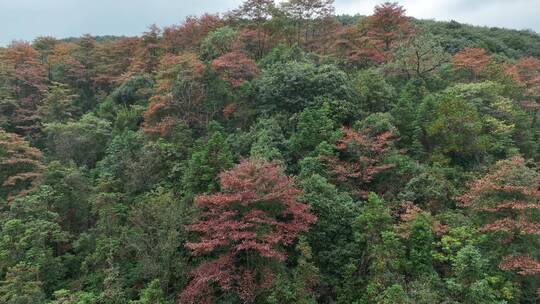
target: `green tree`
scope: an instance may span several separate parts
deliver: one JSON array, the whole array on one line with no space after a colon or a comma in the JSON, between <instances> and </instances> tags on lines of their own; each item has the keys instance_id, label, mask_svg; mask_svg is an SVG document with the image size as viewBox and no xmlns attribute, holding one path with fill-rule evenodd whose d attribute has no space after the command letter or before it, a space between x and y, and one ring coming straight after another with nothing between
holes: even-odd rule
<instances>
[{"instance_id":1,"label":"green tree","mask_svg":"<svg viewBox=\"0 0 540 304\"><path fill-rule=\"evenodd\" d=\"M423 81L419 79L410 79L401 92L397 103L393 107L391 111L395 124L399 131L400 137L398 144L399 146L407 149L416 154L422 151L418 140L418 132L420 131L420 127L417 122L417 110L427 92Z\"/></svg>"},{"instance_id":2,"label":"green tree","mask_svg":"<svg viewBox=\"0 0 540 304\"><path fill-rule=\"evenodd\" d=\"M231 51L233 47L233 44L236 38L236 30L229 26L224 26L213 31L208 34L203 40L201 44L200 51L201 58L210 61L215 59Z\"/></svg>"},{"instance_id":3,"label":"green tree","mask_svg":"<svg viewBox=\"0 0 540 304\"><path fill-rule=\"evenodd\" d=\"M439 303L443 302L444 296L446 292L443 287L443 282L439 279L437 275L426 275L415 280L407 284L407 293L412 303L423 304Z\"/></svg>"},{"instance_id":4,"label":"green tree","mask_svg":"<svg viewBox=\"0 0 540 304\"><path fill-rule=\"evenodd\" d=\"M74 292L66 289L62 289L54 292L54 300L49 303L52 304L98 304L98 298L95 294L91 292L81 291Z\"/></svg>"},{"instance_id":5,"label":"green tree","mask_svg":"<svg viewBox=\"0 0 540 304\"><path fill-rule=\"evenodd\" d=\"M42 284L39 278L39 272L38 267L23 263L20 263L15 266L10 268L4 280L0 282L0 302L7 304L40 304L45 303L45 294L42 288Z\"/></svg>"},{"instance_id":6,"label":"green tree","mask_svg":"<svg viewBox=\"0 0 540 304\"><path fill-rule=\"evenodd\" d=\"M117 88L113 91L110 95L113 101L118 104L130 105L133 104L145 104L148 100L151 95L154 86L154 82L150 76L142 74L144 75L137 75L127 79Z\"/></svg>"},{"instance_id":7,"label":"green tree","mask_svg":"<svg viewBox=\"0 0 540 304\"><path fill-rule=\"evenodd\" d=\"M129 304L167 304L168 302L165 298L163 291L160 286L161 285L159 280L155 279L148 284L146 288L142 289L140 293L139 300L130 301Z\"/></svg>"},{"instance_id":8,"label":"green tree","mask_svg":"<svg viewBox=\"0 0 540 304\"><path fill-rule=\"evenodd\" d=\"M424 216L419 216L413 221L410 229L409 246L409 259L412 274L417 277L430 274L433 272L432 253L433 234L430 225Z\"/></svg>"},{"instance_id":9,"label":"green tree","mask_svg":"<svg viewBox=\"0 0 540 304\"><path fill-rule=\"evenodd\" d=\"M121 304L128 303L127 299L119 272L118 268L109 261L109 267L105 269L104 273L105 275L103 282L103 288L99 296L99 303L108 304Z\"/></svg>"},{"instance_id":10,"label":"green tree","mask_svg":"<svg viewBox=\"0 0 540 304\"><path fill-rule=\"evenodd\" d=\"M516 123L516 108L512 101L503 95L503 87L499 84L490 81L480 83L460 84L449 88L439 94L427 96L424 100L419 110L419 118L418 123L423 126L424 137L421 139L428 153L433 153L434 159L443 162L453 161L458 164L477 163L487 160L504 158L517 153L513 139Z\"/></svg>"},{"instance_id":11,"label":"green tree","mask_svg":"<svg viewBox=\"0 0 540 304\"><path fill-rule=\"evenodd\" d=\"M437 76L443 65L450 62L450 57L443 49L439 41L430 34L421 34L413 35L398 45L394 52L394 56L389 64L390 68L399 74L403 75L408 79L423 79L428 80Z\"/></svg>"},{"instance_id":12,"label":"green tree","mask_svg":"<svg viewBox=\"0 0 540 304\"><path fill-rule=\"evenodd\" d=\"M398 195L400 199L413 202L418 206L424 209L430 210L434 214L450 209L455 208L455 198L459 190L456 186L457 181L457 172L449 168L443 167L437 165L427 166L420 165L416 167L411 178L407 181L402 190Z\"/></svg>"},{"instance_id":13,"label":"green tree","mask_svg":"<svg viewBox=\"0 0 540 304\"><path fill-rule=\"evenodd\" d=\"M73 102L79 97L72 92L68 85L60 83L53 83L50 87L48 92L45 95L38 109L38 111L41 116L44 123L60 122L64 122L70 119L74 119L76 115L80 111Z\"/></svg>"},{"instance_id":14,"label":"green tree","mask_svg":"<svg viewBox=\"0 0 540 304\"><path fill-rule=\"evenodd\" d=\"M196 194L213 192L219 189L217 178L219 173L227 169L231 168L233 163L232 154L223 132L218 124L213 124L213 129L206 140L199 140L194 149L190 158L187 163L186 169L182 179L185 193L189 197Z\"/></svg>"},{"instance_id":15,"label":"green tree","mask_svg":"<svg viewBox=\"0 0 540 304\"><path fill-rule=\"evenodd\" d=\"M175 199L173 193L160 188L143 196L133 207L128 216L127 221L130 227L126 237L126 246L132 250L133 256L129 258L132 264L130 269L133 274L133 279L139 282L153 280L148 287L148 292L157 296L156 292L163 290L168 294L176 290L180 290L187 283L188 271L188 254L183 245L187 240L187 233L184 226L191 222L193 211L179 199ZM144 290L141 294L141 302L143 297Z\"/></svg>"},{"instance_id":16,"label":"green tree","mask_svg":"<svg viewBox=\"0 0 540 304\"><path fill-rule=\"evenodd\" d=\"M385 206L385 202L374 193L370 193L367 200L362 206L360 214L357 218L355 224L360 230L358 231L357 238L361 241L367 244L374 244L381 241L381 233L390 228L392 221L389 208Z\"/></svg>"},{"instance_id":17,"label":"green tree","mask_svg":"<svg viewBox=\"0 0 540 304\"><path fill-rule=\"evenodd\" d=\"M229 136L228 141L236 159L241 158L245 155L250 155L250 158L270 161L274 160L284 164L286 158L288 153L284 127L287 124L286 117L277 115L279 116L261 117L250 126L249 131L236 133Z\"/></svg>"},{"instance_id":18,"label":"green tree","mask_svg":"<svg viewBox=\"0 0 540 304\"><path fill-rule=\"evenodd\" d=\"M485 270L486 262L482 256L478 249L471 245L463 247L460 251L458 251L452 265L454 274L459 282L464 285L465 288L469 288L474 282L483 278Z\"/></svg>"},{"instance_id":19,"label":"green tree","mask_svg":"<svg viewBox=\"0 0 540 304\"><path fill-rule=\"evenodd\" d=\"M34 195L12 201L10 209L0 221L0 229L2 236L0 240L0 278L7 278L11 269L19 264L24 265L23 269L34 268L38 273L38 277L44 292L49 293L56 289L64 276L69 270L63 264L62 256L65 252L61 245L68 241L69 234L62 230L58 223L60 220L58 215L47 210L47 206L42 203L47 197L47 191L40 191Z\"/></svg>"},{"instance_id":20,"label":"green tree","mask_svg":"<svg viewBox=\"0 0 540 304\"><path fill-rule=\"evenodd\" d=\"M154 188L158 184L168 185L169 186L178 184L182 173L182 164L189 155L192 143L191 134L186 128L177 128L175 136L179 142L178 144L169 142L162 139L155 141L148 141L144 133L140 131L136 132L127 130L116 135L111 141L107 148L106 155L96 166L96 172L101 176L108 176L117 180L120 184L121 188L129 197L133 197L144 192Z\"/></svg>"},{"instance_id":21,"label":"green tree","mask_svg":"<svg viewBox=\"0 0 540 304\"><path fill-rule=\"evenodd\" d=\"M307 62L289 62L287 63L277 63L264 70L260 77L254 80L254 95L258 104L259 109L267 112L280 111L292 113L300 111L309 106L319 106L325 100L333 100L350 101L353 93L348 84L349 83L347 74L340 70L334 65L326 65L316 66L315 64Z\"/></svg>"},{"instance_id":22,"label":"green tree","mask_svg":"<svg viewBox=\"0 0 540 304\"><path fill-rule=\"evenodd\" d=\"M345 268L348 263L359 259L361 252L354 235L353 226L359 208L354 203L351 197L345 193L338 191L335 186L331 184L324 178L318 175L314 174L302 180L301 185L304 192L302 199L310 204L312 212L318 217L318 221L312 225L307 235L307 240L312 250L313 257L313 261L320 270L322 284L328 284L329 287L338 285L345 280L344 276ZM331 242L333 246L328 246Z\"/></svg>"},{"instance_id":23,"label":"green tree","mask_svg":"<svg viewBox=\"0 0 540 304\"><path fill-rule=\"evenodd\" d=\"M286 303L305 304L313 304L317 303L315 292L316 284L319 283L318 268L312 263L312 252L310 247L305 238L301 238L295 248L299 255L295 267L290 270L290 274L284 273L280 273L275 280L267 298L265 303L272 304Z\"/></svg>"},{"instance_id":24,"label":"green tree","mask_svg":"<svg viewBox=\"0 0 540 304\"><path fill-rule=\"evenodd\" d=\"M378 303L385 304L406 304L411 303L407 294L401 285L397 284L395 284L385 289L383 293L380 295L380 299Z\"/></svg>"},{"instance_id":25,"label":"green tree","mask_svg":"<svg viewBox=\"0 0 540 304\"><path fill-rule=\"evenodd\" d=\"M80 166L86 166L89 168L93 168L97 162L105 155L106 147L111 135L111 124L107 121L98 118L89 113L84 115L80 120L64 123L55 123L47 124L45 128L45 132L47 136L47 150L51 153L53 158L63 162L73 161Z\"/></svg>"},{"instance_id":26,"label":"green tree","mask_svg":"<svg viewBox=\"0 0 540 304\"><path fill-rule=\"evenodd\" d=\"M364 270L363 274L367 277L363 284L365 288L362 297L362 302L369 303L380 300L380 296L383 291L391 286L400 282L400 273L402 273L405 259L405 250L401 241L392 229L393 220L386 202L373 193L370 193L367 200L364 203L360 211L360 215L356 218L355 227L356 238L365 250L358 268Z\"/></svg>"},{"instance_id":27,"label":"green tree","mask_svg":"<svg viewBox=\"0 0 540 304\"><path fill-rule=\"evenodd\" d=\"M306 108L299 114L297 126L295 131L289 140L291 152L295 155L302 157L303 156L317 156L312 154L316 147L323 142L333 144L337 137L339 132L336 129L335 122L330 117L330 107L328 103L324 103L323 105L317 108Z\"/></svg>"},{"instance_id":28,"label":"green tree","mask_svg":"<svg viewBox=\"0 0 540 304\"><path fill-rule=\"evenodd\" d=\"M261 68L268 68L275 64L282 65L286 63L295 62L309 62L309 59L305 52L296 44L292 46L289 46L285 44L279 44L274 48L264 57L258 62Z\"/></svg>"},{"instance_id":29,"label":"green tree","mask_svg":"<svg viewBox=\"0 0 540 304\"><path fill-rule=\"evenodd\" d=\"M483 304L496 303L497 299L495 295L496 294L489 284L488 280L480 280L473 283L470 287L470 289L467 294L466 302L473 303Z\"/></svg>"},{"instance_id":30,"label":"green tree","mask_svg":"<svg viewBox=\"0 0 540 304\"><path fill-rule=\"evenodd\" d=\"M373 69L359 71L352 80L352 86L356 94L355 98L356 98L355 104L359 109L361 114L366 115L377 112L385 112L391 109L396 98L395 89L389 84L386 81L382 74Z\"/></svg>"},{"instance_id":31,"label":"green tree","mask_svg":"<svg viewBox=\"0 0 540 304\"><path fill-rule=\"evenodd\" d=\"M421 119L418 123L423 126L424 137L422 141L427 152L431 155L434 160L444 164L453 160L460 162L466 162L472 159L478 161L481 156L485 154L487 142L486 136L482 134L482 125L478 111L474 106L462 99L456 99L451 96L444 96L440 99L436 101L433 96L428 96L421 105L420 112ZM429 119L424 124L423 118Z\"/></svg>"},{"instance_id":32,"label":"green tree","mask_svg":"<svg viewBox=\"0 0 540 304\"><path fill-rule=\"evenodd\" d=\"M64 231L77 235L87 230L91 225L91 196L94 194L91 181L86 172L71 164L63 165L56 161L52 161L49 165L47 170L44 174L42 184L38 193L41 199L41 203L46 205L48 210L57 214L62 219L59 223Z\"/></svg>"}]
</instances>

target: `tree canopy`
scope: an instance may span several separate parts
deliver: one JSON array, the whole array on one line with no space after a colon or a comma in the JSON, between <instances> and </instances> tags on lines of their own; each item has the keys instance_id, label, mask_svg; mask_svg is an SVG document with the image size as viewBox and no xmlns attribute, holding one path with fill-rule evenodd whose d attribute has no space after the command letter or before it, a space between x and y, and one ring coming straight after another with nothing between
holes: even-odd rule
<instances>
[{"instance_id":1,"label":"tree canopy","mask_svg":"<svg viewBox=\"0 0 540 304\"><path fill-rule=\"evenodd\" d=\"M418 20L407 15L406 7L390 2L378 4L368 16L336 15L333 0L247 0L229 12L187 17L178 24L162 27L152 25L138 37L86 36L63 39L40 37L31 42L17 41L0 49L0 304L166 304L179 303L278 304L433 304L531 304L540 302L540 36L535 32L473 26L452 21Z\"/></svg>"}]
</instances>

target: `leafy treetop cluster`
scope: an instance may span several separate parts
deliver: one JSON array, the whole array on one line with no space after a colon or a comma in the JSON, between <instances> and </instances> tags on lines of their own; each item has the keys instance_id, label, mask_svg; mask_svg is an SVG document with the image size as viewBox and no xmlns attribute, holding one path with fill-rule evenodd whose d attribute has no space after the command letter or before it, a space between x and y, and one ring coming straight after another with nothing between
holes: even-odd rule
<instances>
[{"instance_id":1,"label":"leafy treetop cluster","mask_svg":"<svg viewBox=\"0 0 540 304\"><path fill-rule=\"evenodd\" d=\"M221 15L190 16L179 24L161 28L154 25L139 37L83 37L60 40L46 36L30 42L15 42L0 50L0 303L17 304L320 303L356 304L433 303L501 304L538 303L540 293L540 38L537 33L412 19L398 3L382 3L368 16L335 16L332 0L246 0L236 9Z\"/></svg>"}]
</instances>

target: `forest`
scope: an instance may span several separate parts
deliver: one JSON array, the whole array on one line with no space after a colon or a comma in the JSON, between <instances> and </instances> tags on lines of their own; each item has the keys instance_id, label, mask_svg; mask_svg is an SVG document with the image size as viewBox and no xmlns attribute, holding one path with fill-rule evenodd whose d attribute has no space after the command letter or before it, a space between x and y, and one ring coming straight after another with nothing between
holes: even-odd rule
<instances>
[{"instance_id":1,"label":"forest","mask_svg":"<svg viewBox=\"0 0 540 304\"><path fill-rule=\"evenodd\" d=\"M377 5L369 16L336 15L332 0L245 0L238 8L216 15L191 16L175 25L160 27L152 24L140 37L85 36L63 39L40 37L31 42L15 41L0 50L0 304L170 304L174 303L341 304L532 304L540 301L540 35L531 30L514 30L411 18L404 7L390 2Z\"/></svg>"}]
</instances>

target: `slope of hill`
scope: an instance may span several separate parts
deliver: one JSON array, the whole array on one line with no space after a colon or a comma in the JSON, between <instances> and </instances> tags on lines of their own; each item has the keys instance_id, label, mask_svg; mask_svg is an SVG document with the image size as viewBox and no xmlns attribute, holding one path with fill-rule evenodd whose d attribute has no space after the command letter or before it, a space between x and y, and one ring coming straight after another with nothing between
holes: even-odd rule
<instances>
[{"instance_id":1,"label":"slope of hill","mask_svg":"<svg viewBox=\"0 0 540 304\"><path fill-rule=\"evenodd\" d=\"M403 7L389 2L376 7L370 16L335 16L330 0L246 0L239 8L223 16L202 15L165 28L151 27L139 37L87 36L59 40L44 36L30 43L16 42L0 50L0 303L25 304L312 303L467 303L538 303L540 290L540 38L537 33L408 18Z\"/></svg>"}]
</instances>

